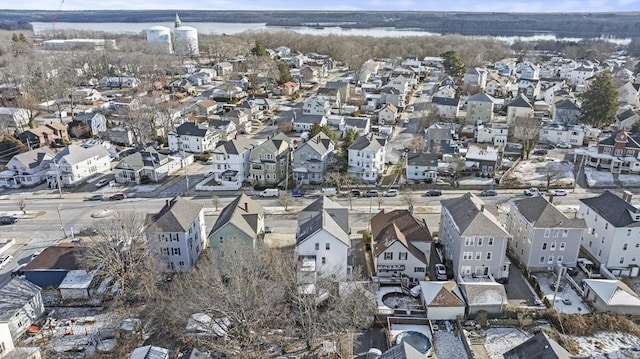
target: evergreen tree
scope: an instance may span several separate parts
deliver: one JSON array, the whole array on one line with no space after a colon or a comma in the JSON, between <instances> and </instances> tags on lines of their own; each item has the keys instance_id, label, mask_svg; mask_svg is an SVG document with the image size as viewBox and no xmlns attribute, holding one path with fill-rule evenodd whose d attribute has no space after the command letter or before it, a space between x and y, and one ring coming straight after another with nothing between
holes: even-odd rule
<instances>
[{"instance_id":1,"label":"evergreen tree","mask_svg":"<svg viewBox=\"0 0 640 359\"><path fill-rule=\"evenodd\" d=\"M591 125L598 128L611 123L614 121L618 106L617 99L617 90L613 83L610 71L604 71L597 74L589 86L580 97L582 101L581 112L579 120L583 123Z\"/></svg>"},{"instance_id":2,"label":"evergreen tree","mask_svg":"<svg viewBox=\"0 0 640 359\"><path fill-rule=\"evenodd\" d=\"M255 41L255 45L251 50L252 54L260 57L267 56L266 46L262 40L257 40Z\"/></svg>"},{"instance_id":3,"label":"evergreen tree","mask_svg":"<svg viewBox=\"0 0 640 359\"><path fill-rule=\"evenodd\" d=\"M292 79L289 67L285 62L280 62L278 63L279 77L279 85L292 80L290 79Z\"/></svg>"},{"instance_id":4,"label":"evergreen tree","mask_svg":"<svg viewBox=\"0 0 640 359\"><path fill-rule=\"evenodd\" d=\"M462 59L458 53L452 50L443 53L439 55L443 58L443 65L445 70L450 76L454 77L458 77L463 75L465 71L466 67Z\"/></svg>"},{"instance_id":5,"label":"evergreen tree","mask_svg":"<svg viewBox=\"0 0 640 359\"><path fill-rule=\"evenodd\" d=\"M312 126L309 136L309 138L313 138L315 136L319 133L322 132L334 143L336 142L336 138L335 134L328 125L319 125L318 123L314 123Z\"/></svg>"}]
</instances>

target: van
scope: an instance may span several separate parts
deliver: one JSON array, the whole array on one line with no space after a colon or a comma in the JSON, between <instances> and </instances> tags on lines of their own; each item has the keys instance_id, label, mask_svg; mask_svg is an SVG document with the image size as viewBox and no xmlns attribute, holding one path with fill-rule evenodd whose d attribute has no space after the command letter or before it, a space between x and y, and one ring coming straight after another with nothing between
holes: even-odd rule
<instances>
[{"instance_id":1,"label":"van","mask_svg":"<svg viewBox=\"0 0 640 359\"><path fill-rule=\"evenodd\" d=\"M276 188L272 189L266 189L261 192L259 196L262 197L278 197L279 195L279 190Z\"/></svg>"},{"instance_id":2,"label":"van","mask_svg":"<svg viewBox=\"0 0 640 359\"><path fill-rule=\"evenodd\" d=\"M335 187L329 187L327 188L323 188L322 191L322 195L327 196L335 196L337 193L337 191Z\"/></svg>"}]
</instances>

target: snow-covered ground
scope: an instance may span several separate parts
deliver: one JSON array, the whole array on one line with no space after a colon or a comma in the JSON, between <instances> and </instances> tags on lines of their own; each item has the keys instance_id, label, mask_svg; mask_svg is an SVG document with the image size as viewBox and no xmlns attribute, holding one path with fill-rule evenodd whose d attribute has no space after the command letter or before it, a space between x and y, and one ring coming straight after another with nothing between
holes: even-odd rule
<instances>
[{"instance_id":1,"label":"snow-covered ground","mask_svg":"<svg viewBox=\"0 0 640 359\"><path fill-rule=\"evenodd\" d=\"M161 186L159 185L136 185L131 188L131 192L146 193L150 193L155 191Z\"/></svg>"},{"instance_id":2,"label":"snow-covered ground","mask_svg":"<svg viewBox=\"0 0 640 359\"><path fill-rule=\"evenodd\" d=\"M562 278L561 284L563 290L557 292L554 308L560 312L568 314L588 314L590 309L582 302L582 298L576 292L567 282L565 278ZM534 274L544 295L550 302L553 301L554 294L553 285L556 283L557 277L554 273L538 272ZM563 303L567 298L570 302L570 304Z\"/></svg>"},{"instance_id":3,"label":"snow-covered ground","mask_svg":"<svg viewBox=\"0 0 640 359\"><path fill-rule=\"evenodd\" d=\"M401 287L387 286L383 287L380 287L377 293L377 314L393 314L393 309L388 307L383 301L383 297L387 294L392 293L402 293Z\"/></svg>"},{"instance_id":4,"label":"snow-covered ground","mask_svg":"<svg viewBox=\"0 0 640 359\"><path fill-rule=\"evenodd\" d=\"M568 336L577 341L580 351L578 355L595 359L636 359L640 358L640 338L627 333L600 332L592 336L586 337Z\"/></svg>"},{"instance_id":5,"label":"snow-covered ground","mask_svg":"<svg viewBox=\"0 0 640 359\"><path fill-rule=\"evenodd\" d=\"M491 328L486 330L485 334L486 334L484 347L490 359L503 359L503 353L522 343L532 336L531 334L516 328Z\"/></svg>"},{"instance_id":6,"label":"snow-covered ground","mask_svg":"<svg viewBox=\"0 0 640 359\"><path fill-rule=\"evenodd\" d=\"M599 171L593 168L585 167L584 172L588 186L591 187L609 187L616 186L613 177L612 173L605 171Z\"/></svg>"},{"instance_id":7,"label":"snow-covered ground","mask_svg":"<svg viewBox=\"0 0 640 359\"><path fill-rule=\"evenodd\" d=\"M434 346L437 358L448 359L467 359L468 357L467 353L461 340L457 335L452 332L449 332L440 330L434 332Z\"/></svg>"},{"instance_id":8,"label":"snow-covered ground","mask_svg":"<svg viewBox=\"0 0 640 359\"><path fill-rule=\"evenodd\" d=\"M471 177L467 177L469 178L463 178L458 181L459 185L465 186L489 186L494 182L493 178Z\"/></svg>"},{"instance_id":9,"label":"snow-covered ground","mask_svg":"<svg viewBox=\"0 0 640 359\"><path fill-rule=\"evenodd\" d=\"M636 174L620 174L619 176L619 180L625 188L626 187L639 187L640 185L640 175Z\"/></svg>"},{"instance_id":10,"label":"snow-covered ground","mask_svg":"<svg viewBox=\"0 0 640 359\"><path fill-rule=\"evenodd\" d=\"M541 187L546 187L547 183L547 176L551 176L550 185L557 187L570 186L574 183L573 164L565 161L561 161L557 159L547 157L545 158L540 158L520 161L516 167L501 181L513 185Z\"/></svg>"}]
</instances>

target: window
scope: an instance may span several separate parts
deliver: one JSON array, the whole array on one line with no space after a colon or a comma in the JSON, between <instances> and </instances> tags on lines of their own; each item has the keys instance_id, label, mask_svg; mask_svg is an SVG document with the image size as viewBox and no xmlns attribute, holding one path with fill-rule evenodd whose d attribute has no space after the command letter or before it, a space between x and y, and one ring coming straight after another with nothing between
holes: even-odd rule
<instances>
[{"instance_id":1,"label":"window","mask_svg":"<svg viewBox=\"0 0 640 359\"><path fill-rule=\"evenodd\" d=\"M627 250L628 245L629 244L625 243L623 245L623 250Z\"/></svg>"},{"instance_id":2,"label":"window","mask_svg":"<svg viewBox=\"0 0 640 359\"><path fill-rule=\"evenodd\" d=\"M550 245L550 249L551 251L555 251L556 247L556 243L555 242L551 242Z\"/></svg>"},{"instance_id":3,"label":"window","mask_svg":"<svg viewBox=\"0 0 640 359\"><path fill-rule=\"evenodd\" d=\"M316 251L319 250L319 243L315 243L315 249Z\"/></svg>"},{"instance_id":4,"label":"window","mask_svg":"<svg viewBox=\"0 0 640 359\"><path fill-rule=\"evenodd\" d=\"M621 257L619 263L622 264L624 263L624 257Z\"/></svg>"},{"instance_id":5,"label":"window","mask_svg":"<svg viewBox=\"0 0 640 359\"><path fill-rule=\"evenodd\" d=\"M546 250L547 248L547 244L545 241L542 246L542 250Z\"/></svg>"},{"instance_id":6,"label":"window","mask_svg":"<svg viewBox=\"0 0 640 359\"><path fill-rule=\"evenodd\" d=\"M562 263L563 261L563 256L558 256L557 259L557 263Z\"/></svg>"},{"instance_id":7,"label":"window","mask_svg":"<svg viewBox=\"0 0 640 359\"><path fill-rule=\"evenodd\" d=\"M384 259L387 260L393 260L393 252L385 252L384 255Z\"/></svg>"},{"instance_id":8,"label":"window","mask_svg":"<svg viewBox=\"0 0 640 359\"><path fill-rule=\"evenodd\" d=\"M478 239L477 237L477 244L478 246L482 246L483 242L483 238L479 237Z\"/></svg>"},{"instance_id":9,"label":"window","mask_svg":"<svg viewBox=\"0 0 640 359\"><path fill-rule=\"evenodd\" d=\"M325 265L326 263L326 257L322 257L321 260L322 265Z\"/></svg>"},{"instance_id":10,"label":"window","mask_svg":"<svg viewBox=\"0 0 640 359\"><path fill-rule=\"evenodd\" d=\"M544 233L544 237L547 238L549 238L551 233L551 230L549 229L545 229ZM545 242L545 246L546 248L546 244ZM545 249L544 247L543 249Z\"/></svg>"},{"instance_id":11,"label":"window","mask_svg":"<svg viewBox=\"0 0 640 359\"><path fill-rule=\"evenodd\" d=\"M407 260L408 256L408 253L406 252L399 252L399 260Z\"/></svg>"},{"instance_id":12,"label":"window","mask_svg":"<svg viewBox=\"0 0 640 359\"><path fill-rule=\"evenodd\" d=\"M492 258L492 252L487 252L486 259L487 260L491 260Z\"/></svg>"},{"instance_id":13,"label":"window","mask_svg":"<svg viewBox=\"0 0 640 359\"><path fill-rule=\"evenodd\" d=\"M474 244L474 238L467 238L469 237L465 238L465 246L473 246Z\"/></svg>"},{"instance_id":14,"label":"window","mask_svg":"<svg viewBox=\"0 0 640 359\"><path fill-rule=\"evenodd\" d=\"M493 239L492 237L488 239L488 244L489 246L493 246L494 242L494 237Z\"/></svg>"},{"instance_id":15,"label":"window","mask_svg":"<svg viewBox=\"0 0 640 359\"><path fill-rule=\"evenodd\" d=\"M171 248L171 255L181 255L180 250L180 248Z\"/></svg>"},{"instance_id":16,"label":"window","mask_svg":"<svg viewBox=\"0 0 640 359\"><path fill-rule=\"evenodd\" d=\"M463 252L463 260L471 260L473 257L473 252Z\"/></svg>"},{"instance_id":17,"label":"window","mask_svg":"<svg viewBox=\"0 0 640 359\"><path fill-rule=\"evenodd\" d=\"M608 229L608 223L609 222L605 223L605 230Z\"/></svg>"},{"instance_id":18,"label":"window","mask_svg":"<svg viewBox=\"0 0 640 359\"><path fill-rule=\"evenodd\" d=\"M542 264L546 263L545 262L545 256L541 256L540 259L539 263Z\"/></svg>"},{"instance_id":19,"label":"window","mask_svg":"<svg viewBox=\"0 0 640 359\"><path fill-rule=\"evenodd\" d=\"M414 267L414 273L423 273L425 272L425 268L423 267Z\"/></svg>"},{"instance_id":20,"label":"window","mask_svg":"<svg viewBox=\"0 0 640 359\"><path fill-rule=\"evenodd\" d=\"M325 248L326 250L330 250L330 243L326 243Z\"/></svg>"},{"instance_id":21,"label":"window","mask_svg":"<svg viewBox=\"0 0 640 359\"><path fill-rule=\"evenodd\" d=\"M475 257L476 260L480 260L482 256L482 253L480 252L476 252Z\"/></svg>"},{"instance_id":22,"label":"window","mask_svg":"<svg viewBox=\"0 0 640 359\"><path fill-rule=\"evenodd\" d=\"M628 229L626 235L629 236L631 235L632 230L630 229Z\"/></svg>"},{"instance_id":23,"label":"window","mask_svg":"<svg viewBox=\"0 0 640 359\"><path fill-rule=\"evenodd\" d=\"M548 258L548 262L549 264L553 263L554 256L549 256Z\"/></svg>"},{"instance_id":24,"label":"window","mask_svg":"<svg viewBox=\"0 0 640 359\"><path fill-rule=\"evenodd\" d=\"M566 242L561 242L560 245L560 251L564 251L566 247Z\"/></svg>"},{"instance_id":25,"label":"window","mask_svg":"<svg viewBox=\"0 0 640 359\"><path fill-rule=\"evenodd\" d=\"M562 234L562 238L567 238L568 236L568 229L564 229Z\"/></svg>"},{"instance_id":26,"label":"window","mask_svg":"<svg viewBox=\"0 0 640 359\"><path fill-rule=\"evenodd\" d=\"M219 242L220 244L224 243L224 240L222 236L219 237Z\"/></svg>"},{"instance_id":27,"label":"window","mask_svg":"<svg viewBox=\"0 0 640 359\"><path fill-rule=\"evenodd\" d=\"M184 266L185 264L185 262L184 261L180 261L177 263L181 266Z\"/></svg>"}]
</instances>

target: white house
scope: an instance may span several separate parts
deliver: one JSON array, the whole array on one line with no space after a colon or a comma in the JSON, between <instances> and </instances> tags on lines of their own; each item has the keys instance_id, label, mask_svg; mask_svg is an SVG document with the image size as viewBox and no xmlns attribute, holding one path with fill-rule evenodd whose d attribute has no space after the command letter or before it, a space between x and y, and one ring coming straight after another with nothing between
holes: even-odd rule
<instances>
[{"instance_id":1,"label":"white house","mask_svg":"<svg viewBox=\"0 0 640 359\"><path fill-rule=\"evenodd\" d=\"M622 315L631 315L635 317L640 316L640 296L636 293L626 284L620 280L600 279L584 279L584 298L592 303L595 309L601 312L610 312Z\"/></svg>"},{"instance_id":2,"label":"white house","mask_svg":"<svg viewBox=\"0 0 640 359\"><path fill-rule=\"evenodd\" d=\"M475 86L481 89L485 88L487 80L487 70L485 69L475 67L468 70L463 77L463 82L464 86Z\"/></svg>"},{"instance_id":3,"label":"white house","mask_svg":"<svg viewBox=\"0 0 640 359\"><path fill-rule=\"evenodd\" d=\"M438 170L438 154L432 153L407 153L406 158L406 178L410 181L424 181L436 183Z\"/></svg>"},{"instance_id":4,"label":"white house","mask_svg":"<svg viewBox=\"0 0 640 359\"><path fill-rule=\"evenodd\" d=\"M398 108L404 109L406 100L406 92L403 92L394 87L389 86L385 86L380 92L380 102L386 104L392 104Z\"/></svg>"},{"instance_id":5,"label":"white house","mask_svg":"<svg viewBox=\"0 0 640 359\"><path fill-rule=\"evenodd\" d=\"M168 135L168 143L170 151L175 152L182 151L194 153L202 153L214 150L217 140L214 131L207 126L202 125L198 125L192 122L185 122L173 130Z\"/></svg>"},{"instance_id":6,"label":"white house","mask_svg":"<svg viewBox=\"0 0 640 359\"><path fill-rule=\"evenodd\" d=\"M327 120L326 116L322 115L317 115L303 114L303 115L295 117L292 123L294 131L299 132L310 131L315 123L321 126L327 125Z\"/></svg>"},{"instance_id":7,"label":"white house","mask_svg":"<svg viewBox=\"0 0 640 359\"><path fill-rule=\"evenodd\" d=\"M17 277L12 279L0 289L0 323L7 323L12 339L16 340L25 333L28 328L44 313L44 308L41 291L40 287L20 277ZM4 354L1 350L0 354Z\"/></svg>"},{"instance_id":8,"label":"white house","mask_svg":"<svg viewBox=\"0 0 640 359\"><path fill-rule=\"evenodd\" d=\"M467 99L467 104L466 123L473 124L488 123L492 121L493 115L493 109L495 100L490 96L484 93L477 93Z\"/></svg>"},{"instance_id":9,"label":"white house","mask_svg":"<svg viewBox=\"0 0 640 359\"><path fill-rule=\"evenodd\" d=\"M640 121L640 115L636 111L631 108L627 108L626 110L623 110L616 115L616 126L618 130L624 130L629 131L636 122Z\"/></svg>"},{"instance_id":10,"label":"white house","mask_svg":"<svg viewBox=\"0 0 640 359\"><path fill-rule=\"evenodd\" d=\"M378 178L384 172L386 149L386 140L381 138L374 138L371 136L359 136L348 149L348 173L349 177L363 180L367 182L376 182Z\"/></svg>"},{"instance_id":11,"label":"white house","mask_svg":"<svg viewBox=\"0 0 640 359\"><path fill-rule=\"evenodd\" d=\"M402 75L398 75L397 77L393 78L388 82L387 86L390 87L397 89L400 93L406 94L409 90L411 86L410 85L410 79L409 79Z\"/></svg>"},{"instance_id":12,"label":"white house","mask_svg":"<svg viewBox=\"0 0 640 359\"><path fill-rule=\"evenodd\" d=\"M156 214L147 214L146 236L150 251L159 257L159 270L165 272L185 272L195 265L201 253L208 245L205 227L203 205L194 202L181 197L176 197L170 200L166 200L165 206Z\"/></svg>"},{"instance_id":13,"label":"white house","mask_svg":"<svg viewBox=\"0 0 640 359\"><path fill-rule=\"evenodd\" d=\"M46 181L48 172L50 168L50 163L53 161L54 155L53 151L47 147L42 147L13 156L6 166L7 170L0 172L0 187L16 188L33 186Z\"/></svg>"},{"instance_id":14,"label":"white house","mask_svg":"<svg viewBox=\"0 0 640 359\"><path fill-rule=\"evenodd\" d=\"M466 304L462 293L457 285L455 281L420 281L421 297L427 313L427 319L432 320L455 320L465 315Z\"/></svg>"},{"instance_id":15,"label":"white house","mask_svg":"<svg viewBox=\"0 0 640 359\"><path fill-rule=\"evenodd\" d=\"M541 127L539 131L539 142L554 144L564 143L569 144L572 146L580 146L583 144L587 128L582 125L567 125L567 126L557 123L550 123Z\"/></svg>"},{"instance_id":16,"label":"white house","mask_svg":"<svg viewBox=\"0 0 640 359\"><path fill-rule=\"evenodd\" d=\"M556 102L553 105L553 122L562 124L573 125L577 124L581 111L580 107L579 107L572 101L568 99L564 99Z\"/></svg>"},{"instance_id":17,"label":"white house","mask_svg":"<svg viewBox=\"0 0 640 359\"><path fill-rule=\"evenodd\" d=\"M508 125L493 123L495 124L483 124L476 127L475 131L476 143L491 143L495 146L506 146L508 134Z\"/></svg>"},{"instance_id":18,"label":"white house","mask_svg":"<svg viewBox=\"0 0 640 359\"><path fill-rule=\"evenodd\" d=\"M507 244L511 237L498 220L492 209L477 197L470 192L460 197L442 200L442 209L440 219L439 238L444 247L445 258L452 260L453 271L455 276L486 276L490 274L495 278L508 278L509 262L506 257Z\"/></svg>"},{"instance_id":19,"label":"white house","mask_svg":"<svg viewBox=\"0 0 640 359\"><path fill-rule=\"evenodd\" d=\"M127 146L131 146L135 144L135 140L133 131L129 127L124 125L119 125L121 126L116 126L109 129L108 136L110 141L117 144L121 144Z\"/></svg>"},{"instance_id":20,"label":"white house","mask_svg":"<svg viewBox=\"0 0 640 359\"><path fill-rule=\"evenodd\" d=\"M569 83L577 89L582 89L586 87L588 83L588 80L596 74L596 69L590 64L584 64L584 63L579 66L575 68L570 72L569 77Z\"/></svg>"},{"instance_id":21,"label":"white house","mask_svg":"<svg viewBox=\"0 0 640 359\"><path fill-rule=\"evenodd\" d=\"M459 115L459 99L452 97L444 97L434 96L432 99L432 105L433 109L437 115L443 118L456 119Z\"/></svg>"},{"instance_id":22,"label":"white house","mask_svg":"<svg viewBox=\"0 0 640 359\"><path fill-rule=\"evenodd\" d=\"M118 76L120 77L104 77L99 80L99 86L103 87L120 88L135 88L139 86L140 80L134 77Z\"/></svg>"},{"instance_id":23,"label":"white house","mask_svg":"<svg viewBox=\"0 0 640 359\"><path fill-rule=\"evenodd\" d=\"M534 113L534 109L532 104L527 97L522 94L520 94L508 104L507 111L507 124L512 126L515 122L516 118L528 118L533 117Z\"/></svg>"},{"instance_id":24,"label":"white house","mask_svg":"<svg viewBox=\"0 0 640 359\"><path fill-rule=\"evenodd\" d=\"M467 152L465 157L467 162L475 162L474 164L478 170L485 174L494 174L495 172L501 165L504 147L485 143L469 143L467 147Z\"/></svg>"},{"instance_id":25,"label":"white house","mask_svg":"<svg viewBox=\"0 0 640 359\"><path fill-rule=\"evenodd\" d=\"M76 115L74 119L82 121L86 123L90 130L92 135L96 136L107 131L107 123L106 119L104 115L100 113L88 113L84 114Z\"/></svg>"},{"instance_id":26,"label":"white house","mask_svg":"<svg viewBox=\"0 0 640 359\"><path fill-rule=\"evenodd\" d=\"M580 199L580 206L577 216L584 219L587 229L582 241L582 248L589 253L592 258L615 274L636 276L640 274L638 270L640 241L640 208L631 204L632 196L630 192L625 192L622 198L607 190L595 197Z\"/></svg>"},{"instance_id":27,"label":"white house","mask_svg":"<svg viewBox=\"0 0 640 359\"><path fill-rule=\"evenodd\" d=\"M213 152L207 163L212 165L212 171L216 180L223 183L232 182L238 184L245 182L249 176L250 157L251 149L260 144L263 140L243 138L239 138L219 143Z\"/></svg>"},{"instance_id":28,"label":"white house","mask_svg":"<svg viewBox=\"0 0 640 359\"><path fill-rule=\"evenodd\" d=\"M87 148L72 144L68 146L56 155L50 165L50 170L47 174L47 180L50 188L56 188L58 178L63 186L74 185L91 177L100 173L105 173L111 170L111 158L109 153L105 147L101 145L97 145Z\"/></svg>"},{"instance_id":29,"label":"white house","mask_svg":"<svg viewBox=\"0 0 640 359\"><path fill-rule=\"evenodd\" d=\"M120 160L114 168L114 177L117 183L133 183L140 184L149 181L158 182L182 168L183 161L178 158L159 153L152 146L145 149L138 151L127 156Z\"/></svg>"},{"instance_id":30,"label":"white house","mask_svg":"<svg viewBox=\"0 0 640 359\"><path fill-rule=\"evenodd\" d=\"M313 96L304 100L302 108L303 110L303 114L312 115L321 115L326 116L330 115L331 111L331 104L328 100L321 99L315 96Z\"/></svg>"},{"instance_id":31,"label":"white house","mask_svg":"<svg viewBox=\"0 0 640 359\"><path fill-rule=\"evenodd\" d=\"M5 107L0 107L0 128L4 128L12 132L21 132L29 128L29 111L23 108Z\"/></svg>"},{"instance_id":32,"label":"white house","mask_svg":"<svg viewBox=\"0 0 640 359\"><path fill-rule=\"evenodd\" d=\"M391 124L395 124L398 112L397 107L390 103L384 105L381 109L377 111L378 113L378 122L380 125Z\"/></svg>"},{"instance_id":33,"label":"white house","mask_svg":"<svg viewBox=\"0 0 640 359\"><path fill-rule=\"evenodd\" d=\"M370 118L366 117L345 117L343 121L344 122L343 129L344 134L350 130L353 130L357 132L359 136L368 136L370 132L371 126L371 122Z\"/></svg>"},{"instance_id":34,"label":"white house","mask_svg":"<svg viewBox=\"0 0 640 359\"><path fill-rule=\"evenodd\" d=\"M295 254L297 258L313 258L315 262L315 269L317 277L331 278L336 281L346 281L350 273L349 260L349 250L351 246L348 223L348 210L325 196L322 196L298 213L298 222L296 236Z\"/></svg>"},{"instance_id":35,"label":"white house","mask_svg":"<svg viewBox=\"0 0 640 359\"><path fill-rule=\"evenodd\" d=\"M623 106L627 105L636 108L640 107L640 91L638 91L637 85L635 85L630 81L625 83L617 89L618 97L617 97L619 105Z\"/></svg>"}]
</instances>

